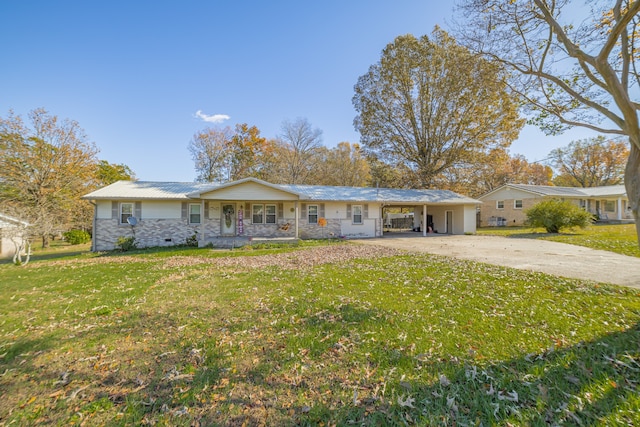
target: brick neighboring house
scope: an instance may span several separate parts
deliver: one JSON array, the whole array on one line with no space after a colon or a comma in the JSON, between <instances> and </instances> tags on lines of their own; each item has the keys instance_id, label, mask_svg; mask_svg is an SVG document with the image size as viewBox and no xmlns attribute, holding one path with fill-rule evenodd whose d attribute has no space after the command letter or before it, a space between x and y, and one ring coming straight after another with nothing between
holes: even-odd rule
<instances>
[{"instance_id":1,"label":"brick neighboring house","mask_svg":"<svg viewBox=\"0 0 640 427\"><path fill-rule=\"evenodd\" d=\"M482 202L480 214L480 226L522 226L526 218L525 211L542 200L549 199L557 199L570 201L590 212L600 221L607 222L633 222L624 185L605 186L588 188L545 186L518 184L506 184L479 197Z\"/></svg>"},{"instance_id":2,"label":"brick neighboring house","mask_svg":"<svg viewBox=\"0 0 640 427\"><path fill-rule=\"evenodd\" d=\"M268 238L299 239L339 236L349 238L382 237L385 209L403 207L413 211L414 229L420 229L425 236L429 229L442 233L455 234L475 233L476 227L476 211L480 201L446 190L420 190L300 185L279 185L252 178L221 184L129 181L119 181L82 197L95 205L92 249L98 251L114 249L118 238L135 236L139 246L168 246L185 243L187 239L196 236L199 246L214 245L227 239L245 239ZM326 218L326 226L321 228L318 219Z\"/></svg>"}]
</instances>

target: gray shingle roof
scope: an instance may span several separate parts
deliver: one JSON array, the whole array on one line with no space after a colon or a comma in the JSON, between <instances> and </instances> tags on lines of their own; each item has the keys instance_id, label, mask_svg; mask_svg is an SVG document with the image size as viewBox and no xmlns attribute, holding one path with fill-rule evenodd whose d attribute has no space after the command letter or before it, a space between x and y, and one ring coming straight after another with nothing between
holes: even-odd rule
<instances>
[{"instance_id":1,"label":"gray shingle roof","mask_svg":"<svg viewBox=\"0 0 640 427\"><path fill-rule=\"evenodd\" d=\"M509 187L526 191L545 196L570 197L597 197L626 196L625 186L623 185L604 186L587 188L573 187L539 186L541 185L512 184L505 184Z\"/></svg>"},{"instance_id":2,"label":"gray shingle roof","mask_svg":"<svg viewBox=\"0 0 640 427\"><path fill-rule=\"evenodd\" d=\"M83 199L100 200L98 199L117 200L129 199L132 200L158 199L165 200L189 200L188 194L198 191L202 189L212 187L211 183L204 184L199 183L162 182L142 181L119 181L92 192L82 197Z\"/></svg>"},{"instance_id":3,"label":"gray shingle roof","mask_svg":"<svg viewBox=\"0 0 640 427\"><path fill-rule=\"evenodd\" d=\"M264 184L292 193L299 194L300 200L321 201L402 203L459 204L480 204L480 201L446 190L421 190L355 187L297 185L279 185L253 179L246 179L241 182L252 181ZM188 200L202 193L214 190L219 187L229 187L234 183L218 184L135 181L119 181L108 186L85 195L83 199L100 200L156 200L160 199L169 200Z\"/></svg>"},{"instance_id":4,"label":"gray shingle roof","mask_svg":"<svg viewBox=\"0 0 640 427\"><path fill-rule=\"evenodd\" d=\"M481 202L474 199L446 190L431 190L399 189L360 187L321 186L299 185L280 185L281 188L304 195L306 200L323 201L379 202L394 203L401 203L405 202L418 203L437 203L446 204L451 203L476 204Z\"/></svg>"}]
</instances>

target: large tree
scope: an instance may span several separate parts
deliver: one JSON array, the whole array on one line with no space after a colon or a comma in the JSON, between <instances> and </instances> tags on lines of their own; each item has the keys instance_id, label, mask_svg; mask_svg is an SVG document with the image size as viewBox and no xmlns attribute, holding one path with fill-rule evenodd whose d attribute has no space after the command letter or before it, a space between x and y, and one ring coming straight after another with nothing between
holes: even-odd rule
<instances>
[{"instance_id":1,"label":"large tree","mask_svg":"<svg viewBox=\"0 0 640 427\"><path fill-rule=\"evenodd\" d=\"M448 189L477 197L508 183L538 185L550 185L553 172L549 166L528 162L523 155L512 155L506 150L498 148L478 156L478 161L473 163L450 169L447 173L436 178L439 187Z\"/></svg>"},{"instance_id":2,"label":"large tree","mask_svg":"<svg viewBox=\"0 0 640 427\"><path fill-rule=\"evenodd\" d=\"M198 175L196 180L200 182L221 182L240 179L251 176L264 179L265 165L269 164L268 159L272 157L272 143L260 135L259 129L255 126L250 126L246 124L236 124L235 131L228 127L221 129L208 128L195 134L188 147L194 161L196 171Z\"/></svg>"},{"instance_id":3,"label":"large tree","mask_svg":"<svg viewBox=\"0 0 640 427\"><path fill-rule=\"evenodd\" d=\"M549 133L556 133L572 126L582 126L604 134L623 135L629 138L631 148L625 171L625 185L640 239L640 139L638 85L640 81L637 68L640 0L618 0L611 2L556 0L461 0L460 14L465 17L459 32L461 41L472 50L502 64L511 71L510 87L524 100L534 123Z\"/></svg>"},{"instance_id":4,"label":"large tree","mask_svg":"<svg viewBox=\"0 0 640 427\"><path fill-rule=\"evenodd\" d=\"M518 115L517 104L507 90L502 71L497 64L476 56L460 45L443 30L436 28L431 37L406 35L397 38L383 50L380 61L370 67L368 72L359 78L355 88L353 103L358 114L354 121L355 128L360 132L363 145L380 159L393 164L404 163L412 176L407 179L422 187L431 187L435 177L459 165L474 162L479 154L493 147L508 147L517 136L523 124Z\"/></svg>"},{"instance_id":5,"label":"large tree","mask_svg":"<svg viewBox=\"0 0 640 427\"><path fill-rule=\"evenodd\" d=\"M96 178L98 186L105 186L120 180L135 180L135 174L131 168L125 164L120 164L110 163L105 160L99 160L96 166Z\"/></svg>"},{"instance_id":6,"label":"large tree","mask_svg":"<svg viewBox=\"0 0 640 427\"><path fill-rule=\"evenodd\" d=\"M84 201L80 201L78 197L92 189L95 182L96 162L96 148L76 122L71 120L60 120L43 109L35 109L28 114L28 125L18 116L11 111L7 118L0 118L0 200L3 206L8 206L21 213L20 217L31 223L33 232L42 238L43 248L49 245L49 236L55 232L64 230L86 216L83 212L90 211L90 205Z\"/></svg>"},{"instance_id":7,"label":"large tree","mask_svg":"<svg viewBox=\"0 0 640 427\"><path fill-rule=\"evenodd\" d=\"M201 182L222 182L231 179L231 154L232 156L231 141L234 132L229 126L221 129L208 128L196 133L190 142L188 148L191 153L197 175L196 181Z\"/></svg>"},{"instance_id":8,"label":"large tree","mask_svg":"<svg viewBox=\"0 0 640 427\"><path fill-rule=\"evenodd\" d=\"M316 155L322 146L322 131L319 129L314 129L307 119L303 118L298 118L294 121L286 120L281 124L281 132L279 136L279 142L282 146L279 152L281 163L281 179L288 184L301 184L308 183L312 170L315 165Z\"/></svg>"},{"instance_id":9,"label":"large tree","mask_svg":"<svg viewBox=\"0 0 640 427\"><path fill-rule=\"evenodd\" d=\"M365 186L369 183L371 178L369 165L359 145L346 142L340 142L335 148L329 149L325 147L320 148L316 156L317 160L313 172L313 183L321 185L346 186L361 187Z\"/></svg>"},{"instance_id":10,"label":"large tree","mask_svg":"<svg viewBox=\"0 0 640 427\"><path fill-rule=\"evenodd\" d=\"M549 155L558 174L554 179L555 186L592 187L619 184L623 182L625 165L629 154L628 144L624 141L606 140L603 136L571 142L568 146L555 149Z\"/></svg>"}]
</instances>

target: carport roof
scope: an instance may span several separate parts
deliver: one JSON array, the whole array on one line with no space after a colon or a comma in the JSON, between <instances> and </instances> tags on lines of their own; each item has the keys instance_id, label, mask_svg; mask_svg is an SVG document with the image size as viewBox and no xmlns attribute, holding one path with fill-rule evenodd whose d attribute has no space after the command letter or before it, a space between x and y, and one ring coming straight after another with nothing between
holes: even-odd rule
<instances>
[{"instance_id":1,"label":"carport roof","mask_svg":"<svg viewBox=\"0 0 640 427\"><path fill-rule=\"evenodd\" d=\"M187 200L199 198L200 194L220 188L232 186L250 181L298 195L300 201L374 202L396 204L480 204L480 201L446 190L393 189L385 188L330 186L272 184L255 178L247 178L242 180L225 184L134 181L120 181L85 195L82 199L101 200Z\"/></svg>"}]
</instances>

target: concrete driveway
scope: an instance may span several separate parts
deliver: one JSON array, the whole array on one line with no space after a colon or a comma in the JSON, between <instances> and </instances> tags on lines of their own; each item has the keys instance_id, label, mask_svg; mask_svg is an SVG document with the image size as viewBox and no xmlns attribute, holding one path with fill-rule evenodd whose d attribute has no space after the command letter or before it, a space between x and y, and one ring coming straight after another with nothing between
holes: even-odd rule
<instances>
[{"instance_id":1,"label":"concrete driveway","mask_svg":"<svg viewBox=\"0 0 640 427\"><path fill-rule=\"evenodd\" d=\"M555 242L533 239L469 235L460 236L444 235L431 235L424 237L420 235L387 236L380 238L358 240L358 244L377 245L412 251L429 253L465 259L503 266L547 273L553 275L632 287L640 289L640 258L616 254L611 252Z\"/></svg>"}]
</instances>

